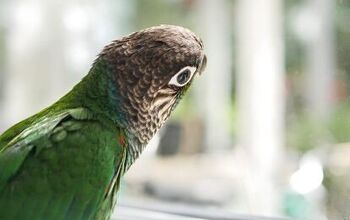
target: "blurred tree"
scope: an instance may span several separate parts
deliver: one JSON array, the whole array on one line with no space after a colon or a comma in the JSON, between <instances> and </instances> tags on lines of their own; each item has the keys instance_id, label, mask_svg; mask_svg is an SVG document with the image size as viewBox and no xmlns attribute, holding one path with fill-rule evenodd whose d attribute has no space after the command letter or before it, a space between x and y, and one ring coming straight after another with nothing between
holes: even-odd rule
<instances>
[{"instance_id":1,"label":"blurred tree","mask_svg":"<svg viewBox=\"0 0 350 220\"><path fill-rule=\"evenodd\" d=\"M196 103L201 111L201 116L204 121L205 136L204 137L204 149L208 152L221 152L232 148L232 139L229 132L231 123L230 118L231 97L232 79L231 69L232 57L231 49L232 50L231 34L232 30L232 22L230 22L230 10L232 10L228 1L224 0L219 0L215 1L209 0L197 1L198 13L197 26L201 28L199 31L204 43L206 52L208 57L208 62L204 79L199 79L199 85L196 89L197 95Z\"/></svg>"},{"instance_id":2,"label":"blurred tree","mask_svg":"<svg viewBox=\"0 0 350 220\"><path fill-rule=\"evenodd\" d=\"M67 72L64 64L63 41L62 37L63 29L60 15L62 8L62 4L56 4L52 1L25 1L19 0L14 2L11 8L10 17L12 24L7 40L8 50L8 70L6 88L4 111L8 125L13 123L21 118L27 117L38 110L56 99L57 93L67 86L63 83L67 78Z\"/></svg>"},{"instance_id":3,"label":"blurred tree","mask_svg":"<svg viewBox=\"0 0 350 220\"><path fill-rule=\"evenodd\" d=\"M307 110L310 111L310 117L313 117L317 121L323 123L328 121L333 110L334 87L336 70L335 56L334 21L334 9L335 4L334 0L308 0L308 5L310 12L311 19L315 19L308 24L312 24L317 27L313 27L310 25L305 27L311 33L304 33L308 35L306 54L306 87L305 92L306 96Z\"/></svg>"},{"instance_id":4,"label":"blurred tree","mask_svg":"<svg viewBox=\"0 0 350 220\"><path fill-rule=\"evenodd\" d=\"M4 128L4 124L3 122L4 118L3 109L4 104L3 102L4 96L3 98L4 93L5 77L5 63L6 49L5 34L6 29L5 22L6 18L5 17L7 14L5 10L6 9L5 4L5 2L1 0L0 3L0 134Z\"/></svg>"},{"instance_id":5,"label":"blurred tree","mask_svg":"<svg viewBox=\"0 0 350 220\"><path fill-rule=\"evenodd\" d=\"M350 28L349 24L350 16L350 0L336 0L335 12L336 32L336 43L337 41L336 48L337 62L340 73L344 74L346 79L347 85L350 85L350 64L349 60L350 54Z\"/></svg>"},{"instance_id":6,"label":"blurred tree","mask_svg":"<svg viewBox=\"0 0 350 220\"><path fill-rule=\"evenodd\" d=\"M277 0L260 1L250 0L241 0L237 2L237 67L239 128L239 145L244 153L241 157L246 157L244 166L248 169L244 178L251 184L247 184L247 201L251 211L262 214L275 215L279 213L280 197L277 181L284 156L284 97L284 55L283 28L283 1Z\"/></svg>"}]
</instances>

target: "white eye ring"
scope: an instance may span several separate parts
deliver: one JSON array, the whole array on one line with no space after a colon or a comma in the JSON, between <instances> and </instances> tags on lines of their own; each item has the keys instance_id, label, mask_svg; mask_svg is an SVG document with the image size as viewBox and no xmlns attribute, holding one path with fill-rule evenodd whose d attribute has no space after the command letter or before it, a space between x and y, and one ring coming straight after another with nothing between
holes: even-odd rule
<instances>
[{"instance_id":1,"label":"white eye ring","mask_svg":"<svg viewBox=\"0 0 350 220\"><path fill-rule=\"evenodd\" d=\"M170 85L174 85L178 87L182 87L188 83L191 79L197 68L195 67L190 66L186 66L176 73L171 79L168 84ZM185 74L187 75L184 75ZM183 78L184 77L186 78Z\"/></svg>"}]
</instances>

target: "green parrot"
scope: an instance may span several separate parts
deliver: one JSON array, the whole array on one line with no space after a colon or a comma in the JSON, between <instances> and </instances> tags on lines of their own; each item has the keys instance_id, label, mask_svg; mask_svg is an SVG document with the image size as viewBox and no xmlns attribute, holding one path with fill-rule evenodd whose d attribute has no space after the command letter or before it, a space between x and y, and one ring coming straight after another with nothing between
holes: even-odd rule
<instances>
[{"instance_id":1,"label":"green parrot","mask_svg":"<svg viewBox=\"0 0 350 220\"><path fill-rule=\"evenodd\" d=\"M105 47L95 60L88 74L68 93L54 104L31 117L13 126L0 136L0 220L105 220L109 219L116 203L116 197L121 178L141 153L149 141L166 120L192 82L195 75L200 73L205 69L206 61L202 41L191 31L180 26L162 25L136 32L113 42Z\"/></svg>"}]
</instances>

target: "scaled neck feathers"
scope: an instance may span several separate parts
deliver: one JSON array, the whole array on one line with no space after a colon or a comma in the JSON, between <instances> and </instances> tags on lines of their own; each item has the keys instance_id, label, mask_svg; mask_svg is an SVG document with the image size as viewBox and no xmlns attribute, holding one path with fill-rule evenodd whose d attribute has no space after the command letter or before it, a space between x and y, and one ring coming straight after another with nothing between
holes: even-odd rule
<instances>
[{"instance_id":1,"label":"scaled neck feathers","mask_svg":"<svg viewBox=\"0 0 350 220\"><path fill-rule=\"evenodd\" d=\"M112 66L103 60L101 59L97 59L90 70L88 75L84 77L82 81L66 96L62 100L63 102L72 103L77 103L89 109L97 115L110 120L118 127L122 128L126 134L129 142L130 161L134 161L140 154L149 141L161 126L162 124L156 114L152 114L145 104L142 103L142 99L147 98L145 93L143 97L135 97L133 93L136 87L131 87L129 88L122 84L125 79L121 79L119 74L112 70Z\"/></svg>"}]
</instances>

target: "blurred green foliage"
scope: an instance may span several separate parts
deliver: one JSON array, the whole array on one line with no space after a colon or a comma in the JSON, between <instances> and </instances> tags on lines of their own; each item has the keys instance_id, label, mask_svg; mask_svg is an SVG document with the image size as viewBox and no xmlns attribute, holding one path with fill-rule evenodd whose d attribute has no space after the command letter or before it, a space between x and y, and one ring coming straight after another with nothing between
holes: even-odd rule
<instances>
[{"instance_id":1,"label":"blurred green foliage","mask_svg":"<svg viewBox=\"0 0 350 220\"><path fill-rule=\"evenodd\" d=\"M151 0L138 0L136 3L136 8L137 12L135 18L135 26L139 29L161 24L180 24L187 27L190 23L190 18L191 14L190 12L184 3L184 1L173 1L155 0L149 1Z\"/></svg>"},{"instance_id":2,"label":"blurred green foliage","mask_svg":"<svg viewBox=\"0 0 350 220\"><path fill-rule=\"evenodd\" d=\"M286 57L287 71L294 87L290 92L289 103L292 103L292 107L288 109L288 114L292 114L287 120L287 145L303 152L319 146L322 141L326 140L332 143L350 142L350 101L342 96L340 100L334 100L335 104L334 109L327 123L314 120L312 114L305 109L304 102L304 93L301 84L305 78L303 68L305 57L305 51L304 46L293 34L288 27L288 17L287 15L286 44ZM350 54L350 28L349 24L350 16L350 0L337 0L334 16L335 16L335 36L336 46L335 50L337 63L336 78L344 84L346 98L349 94L350 76L350 64L349 60ZM286 8L287 12L302 2L300 1L287 1Z\"/></svg>"},{"instance_id":3,"label":"blurred green foliage","mask_svg":"<svg viewBox=\"0 0 350 220\"><path fill-rule=\"evenodd\" d=\"M300 151L305 152L313 148L322 146L322 144L325 140L334 143L340 143L349 142L350 138L350 103L347 101L338 105L337 105L329 120L326 122L321 122L313 119L311 114L305 111L294 115L287 119L287 145Z\"/></svg>"},{"instance_id":4,"label":"blurred green foliage","mask_svg":"<svg viewBox=\"0 0 350 220\"><path fill-rule=\"evenodd\" d=\"M338 106L335 112L332 116L329 124L329 128L333 138L334 138L334 141L339 143L342 142L348 142L350 138L350 104L347 100L346 102Z\"/></svg>"}]
</instances>

